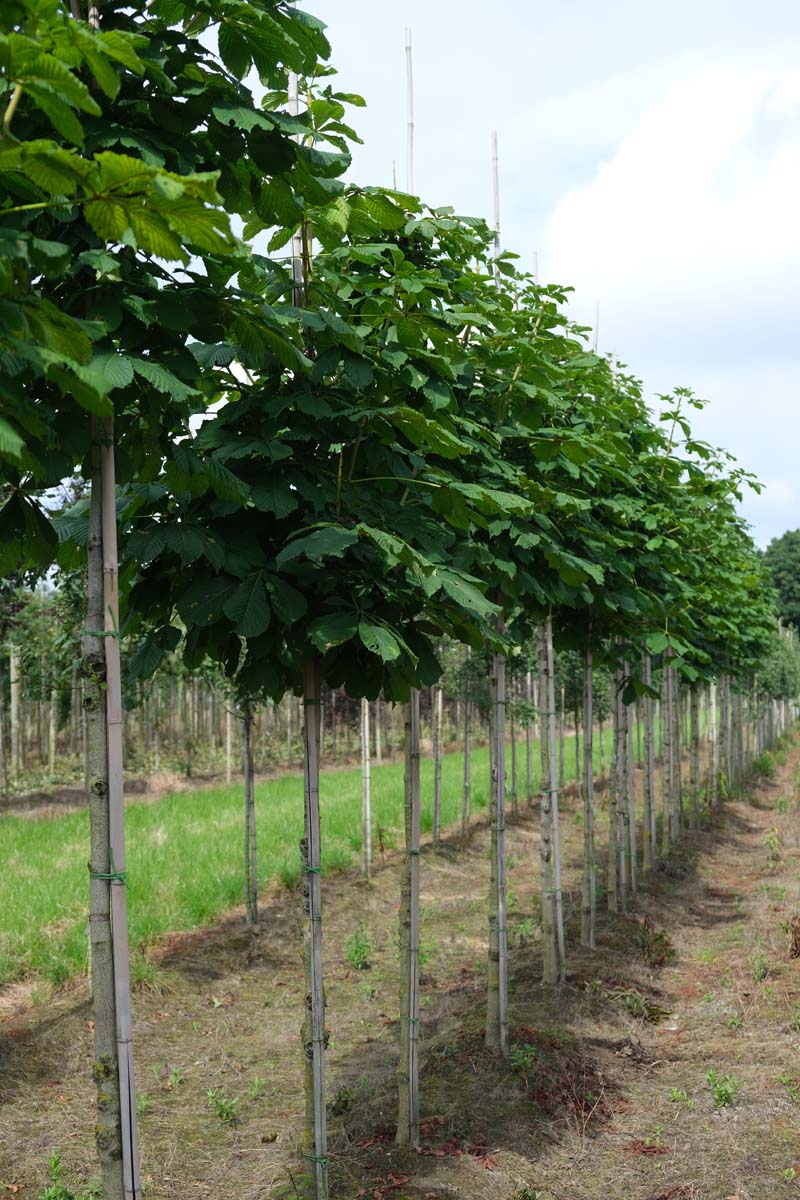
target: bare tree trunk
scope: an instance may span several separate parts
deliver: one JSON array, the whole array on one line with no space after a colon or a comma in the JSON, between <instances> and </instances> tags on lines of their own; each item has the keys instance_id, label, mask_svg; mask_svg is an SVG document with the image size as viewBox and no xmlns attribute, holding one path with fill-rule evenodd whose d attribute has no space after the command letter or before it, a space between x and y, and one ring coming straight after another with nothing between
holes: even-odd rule
<instances>
[{"instance_id":1,"label":"bare tree trunk","mask_svg":"<svg viewBox=\"0 0 800 1200\"><path fill-rule=\"evenodd\" d=\"M466 836L469 826L471 794L471 700L467 693L464 704L464 750L462 820L461 822L462 836Z\"/></svg>"},{"instance_id":2,"label":"bare tree trunk","mask_svg":"<svg viewBox=\"0 0 800 1200\"><path fill-rule=\"evenodd\" d=\"M635 714L635 705L626 705L625 710L626 757L626 794L628 809L628 837L629 859L629 875L631 894L635 897L638 889L637 878L636 798L636 782L634 752L634 739L633 718Z\"/></svg>"},{"instance_id":3,"label":"bare tree trunk","mask_svg":"<svg viewBox=\"0 0 800 1200\"><path fill-rule=\"evenodd\" d=\"M560 847L559 794L557 783L555 756L556 720L555 709L555 662L553 642L552 617L548 615L545 625L545 637L548 668L548 700L550 747L552 847L553 853L553 877L555 888L555 916L556 940L559 964L558 971L559 983L564 983L566 963L563 907L562 870ZM563 691L561 712L563 728Z\"/></svg>"},{"instance_id":4,"label":"bare tree trunk","mask_svg":"<svg viewBox=\"0 0 800 1200\"><path fill-rule=\"evenodd\" d=\"M6 748L5 688L5 670L2 652L0 649L0 799L6 799L8 792L8 768Z\"/></svg>"},{"instance_id":5,"label":"bare tree trunk","mask_svg":"<svg viewBox=\"0 0 800 1200\"><path fill-rule=\"evenodd\" d=\"M644 773L645 805L643 829L643 869L647 871L653 869L656 844L655 766L655 757L654 700L648 692L644 695L644 752L645 756ZM649 688L652 684L652 672L650 655L645 651L643 655L643 672L645 685Z\"/></svg>"},{"instance_id":6,"label":"bare tree trunk","mask_svg":"<svg viewBox=\"0 0 800 1200\"><path fill-rule=\"evenodd\" d=\"M21 703L22 693L21 689L22 673L21 660L18 646L12 642L9 647L10 727L11 753L11 773L12 777L18 776L23 766L23 748L21 712Z\"/></svg>"},{"instance_id":7,"label":"bare tree trunk","mask_svg":"<svg viewBox=\"0 0 800 1200\"><path fill-rule=\"evenodd\" d=\"M584 699L583 703L584 725L584 850L581 937L582 944L590 948L595 948L596 910L594 809L593 728L593 670L591 649L587 646L584 655ZM576 745L577 741L577 724L576 720Z\"/></svg>"},{"instance_id":8,"label":"bare tree trunk","mask_svg":"<svg viewBox=\"0 0 800 1200\"><path fill-rule=\"evenodd\" d=\"M322 952L321 851L319 790L320 688L317 661L313 659L306 664L304 675L304 720L303 724L304 764L304 837L301 843L301 857L303 865L303 932L305 979L305 1018L301 1035L305 1059L305 1125L303 1139L304 1156L311 1165L313 1184L311 1195L315 1200L328 1200L328 1171L325 1082L325 1027Z\"/></svg>"},{"instance_id":9,"label":"bare tree trunk","mask_svg":"<svg viewBox=\"0 0 800 1200\"><path fill-rule=\"evenodd\" d=\"M251 704L247 702L244 706L242 729L242 756L245 798L244 868L246 925L251 932L257 932L258 924L258 893L256 831L254 783L253 713Z\"/></svg>"},{"instance_id":10,"label":"bare tree trunk","mask_svg":"<svg viewBox=\"0 0 800 1200\"><path fill-rule=\"evenodd\" d=\"M361 734L362 770L362 874L365 879L369 879L371 875L372 847L371 836L371 788L370 765L370 735L369 702L365 697L361 699Z\"/></svg>"},{"instance_id":11,"label":"bare tree trunk","mask_svg":"<svg viewBox=\"0 0 800 1200\"><path fill-rule=\"evenodd\" d=\"M531 710L533 702L533 692L532 673L529 669L526 674L526 698L528 705L528 714L526 720L526 770L527 804L531 808L534 802L533 785L533 723Z\"/></svg>"},{"instance_id":12,"label":"bare tree trunk","mask_svg":"<svg viewBox=\"0 0 800 1200\"><path fill-rule=\"evenodd\" d=\"M487 1047L504 1056L508 1056L508 986L507 963L505 826L505 657L494 653L492 661L491 696L492 731L491 738L494 748L490 793L491 865L489 903L489 942L486 1037Z\"/></svg>"},{"instance_id":13,"label":"bare tree trunk","mask_svg":"<svg viewBox=\"0 0 800 1200\"><path fill-rule=\"evenodd\" d=\"M518 800L518 778L517 755L517 738L516 723L514 706L512 702L510 721L511 765L511 807L512 815L517 818L519 809Z\"/></svg>"},{"instance_id":14,"label":"bare tree trunk","mask_svg":"<svg viewBox=\"0 0 800 1200\"><path fill-rule=\"evenodd\" d=\"M441 686L437 686L432 690L433 710L432 714L433 732L434 783L433 826L433 845L437 852L441 847L441 791L442 769L442 737L443 715L443 690Z\"/></svg>"},{"instance_id":15,"label":"bare tree trunk","mask_svg":"<svg viewBox=\"0 0 800 1200\"><path fill-rule=\"evenodd\" d=\"M559 792L563 792L565 781L565 688L563 683L560 690L560 703L558 721L558 739L559 757L558 782Z\"/></svg>"},{"instance_id":16,"label":"bare tree trunk","mask_svg":"<svg viewBox=\"0 0 800 1200\"><path fill-rule=\"evenodd\" d=\"M52 779L55 772L57 732L58 726L58 695L57 690L54 686L50 692L49 720L48 743L48 773Z\"/></svg>"},{"instance_id":17,"label":"bare tree trunk","mask_svg":"<svg viewBox=\"0 0 800 1200\"><path fill-rule=\"evenodd\" d=\"M691 751L690 774L691 806L690 812L692 828L697 829L699 825L700 811L700 740L699 717L699 694L697 686L692 684L690 688L690 745Z\"/></svg>"},{"instance_id":18,"label":"bare tree trunk","mask_svg":"<svg viewBox=\"0 0 800 1200\"><path fill-rule=\"evenodd\" d=\"M420 840L420 738L419 691L413 688L407 711L405 746L405 801L404 806L406 851L401 888L400 923L400 956L401 976L400 999L400 1053L397 1071L399 1100L396 1140L399 1145L419 1147L419 1110L418 1087L419 1065L419 866Z\"/></svg>"},{"instance_id":19,"label":"bare tree trunk","mask_svg":"<svg viewBox=\"0 0 800 1200\"><path fill-rule=\"evenodd\" d=\"M617 887L619 911L627 914L628 898L627 851L628 847L627 802L627 774L626 727L627 711L622 698L624 679L622 671L616 671L615 676L615 784L617 799L617 815L618 821L617 844Z\"/></svg>"},{"instance_id":20,"label":"bare tree trunk","mask_svg":"<svg viewBox=\"0 0 800 1200\"><path fill-rule=\"evenodd\" d=\"M375 701L375 719L374 723L375 729L374 737L375 745L375 754L376 764L378 767L382 766L382 717L381 706L382 702L379 696Z\"/></svg>"},{"instance_id":21,"label":"bare tree trunk","mask_svg":"<svg viewBox=\"0 0 800 1200\"><path fill-rule=\"evenodd\" d=\"M671 674L668 662L665 662L662 671L663 675L661 713L662 763L663 785L663 808L661 838L661 852L663 859L668 857L672 841L672 796L673 792L672 771L673 762L672 747L672 727Z\"/></svg>"},{"instance_id":22,"label":"bare tree trunk","mask_svg":"<svg viewBox=\"0 0 800 1200\"><path fill-rule=\"evenodd\" d=\"M230 783L232 779L232 762L233 756L232 752L233 734L233 714L231 708L232 701L230 699L226 706L225 776L226 783Z\"/></svg>"},{"instance_id":23,"label":"bare tree trunk","mask_svg":"<svg viewBox=\"0 0 800 1200\"><path fill-rule=\"evenodd\" d=\"M719 743L717 733L717 684L712 684L710 688L709 707L710 724L709 728L710 750L709 808L712 813L717 805L719 790Z\"/></svg>"}]
</instances>

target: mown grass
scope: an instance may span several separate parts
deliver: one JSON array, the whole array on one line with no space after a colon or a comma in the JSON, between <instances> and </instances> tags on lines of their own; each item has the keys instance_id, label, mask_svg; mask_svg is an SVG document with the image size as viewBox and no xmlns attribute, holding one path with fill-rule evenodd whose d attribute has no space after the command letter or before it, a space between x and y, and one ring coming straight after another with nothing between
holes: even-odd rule
<instances>
[{"instance_id":1,"label":"mown grass","mask_svg":"<svg viewBox=\"0 0 800 1200\"><path fill-rule=\"evenodd\" d=\"M242 901L243 799L241 783L169 795L153 803L130 801L126 813L128 904L131 946L138 952L164 933L203 926ZM88 813L78 812L39 821L8 813L0 819L0 984L33 972L57 984L87 969L87 862L89 843ZM299 879L299 845L303 824L302 774L295 773L257 784L256 792L259 885L281 879L288 887ZM354 866L360 846L361 774L357 768L324 772L322 786L323 868L329 871ZM399 764L372 767L373 847L378 858L381 844L391 849L402 837L403 767ZM459 822L463 787L463 755L456 753L443 756L442 819L444 826ZM472 812L485 810L488 800L488 750L482 746L472 753ZM434 764L428 758L422 761L423 831L431 831ZM525 803L526 780L525 744L518 743L519 803ZM574 742L567 738L565 761L567 779L574 777ZM539 789L538 743L534 748L533 781Z\"/></svg>"}]
</instances>

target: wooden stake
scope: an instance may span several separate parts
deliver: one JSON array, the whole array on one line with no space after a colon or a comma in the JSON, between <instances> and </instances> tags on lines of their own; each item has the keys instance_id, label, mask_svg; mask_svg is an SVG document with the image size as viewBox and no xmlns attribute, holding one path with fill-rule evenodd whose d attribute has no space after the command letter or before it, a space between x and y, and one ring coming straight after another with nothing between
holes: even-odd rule
<instances>
[{"instance_id":1,"label":"wooden stake","mask_svg":"<svg viewBox=\"0 0 800 1200\"><path fill-rule=\"evenodd\" d=\"M105 638L108 781L109 833L112 870L124 877L125 863L123 765L123 725L119 623L117 530L113 419L103 421L100 450L102 505L103 586L105 624ZM118 1060L120 1087L120 1114L124 1191L126 1200L141 1200L141 1186L133 1058L127 908L127 888L116 879L111 885L111 908Z\"/></svg>"},{"instance_id":2,"label":"wooden stake","mask_svg":"<svg viewBox=\"0 0 800 1200\"><path fill-rule=\"evenodd\" d=\"M304 948L306 983L306 1018L303 1030L303 1041L306 1058L306 1127L304 1141L305 1156L311 1165L315 1186L315 1200L328 1200L328 1174L324 1054L326 1045L324 1007L322 948L321 853L319 786L320 690L317 659L309 659L304 674L304 717L303 730L304 752L304 835L301 851L303 864Z\"/></svg>"},{"instance_id":3,"label":"wooden stake","mask_svg":"<svg viewBox=\"0 0 800 1200\"><path fill-rule=\"evenodd\" d=\"M369 879L371 875L372 849L371 828L371 783L370 760L370 728L369 701L365 698L361 699L361 744L362 766L362 874L365 879Z\"/></svg>"},{"instance_id":4,"label":"wooden stake","mask_svg":"<svg viewBox=\"0 0 800 1200\"><path fill-rule=\"evenodd\" d=\"M414 194L414 112L412 52L411 33L410 28L405 28L406 39L405 48L407 92L407 131L406 154L406 184L408 193Z\"/></svg>"},{"instance_id":5,"label":"wooden stake","mask_svg":"<svg viewBox=\"0 0 800 1200\"><path fill-rule=\"evenodd\" d=\"M396 1141L399 1145L419 1147L419 1101L418 1092L419 1058L419 895L420 815L420 736L419 691L413 688L407 710L405 746L405 820L406 854L401 891L400 922L401 983L400 996L400 1053L397 1071L398 1081L398 1116Z\"/></svg>"}]
</instances>

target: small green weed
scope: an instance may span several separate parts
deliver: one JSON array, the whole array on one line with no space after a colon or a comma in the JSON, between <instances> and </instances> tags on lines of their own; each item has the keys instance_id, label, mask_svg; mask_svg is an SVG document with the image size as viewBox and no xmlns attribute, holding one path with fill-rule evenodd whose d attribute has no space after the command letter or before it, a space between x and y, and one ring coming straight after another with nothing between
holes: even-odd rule
<instances>
[{"instance_id":1,"label":"small green weed","mask_svg":"<svg viewBox=\"0 0 800 1200\"><path fill-rule=\"evenodd\" d=\"M257 1075L250 1081L249 1090L249 1096L251 1100L258 1100L264 1093L266 1086L266 1081Z\"/></svg>"},{"instance_id":2,"label":"small green weed","mask_svg":"<svg viewBox=\"0 0 800 1200\"><path fill-rule=\"evenodd\" d=\"M782 1172L782 1176L784 1180L791 1182L797 1179L798 1175L796 1169L793 1167L788 1167Z\"/></svg>"},{"instance_id":3,"label":"small green weed","mask_svg":"<svg viewBox=\"0 0 800 1200\"><path fill-rule=\"evenodd\" d=\"M781 860L781 851L783 843L780 833L776 827L771 827L763 839L768 852L767 865L769 870L774 870L779 864Z\"/></svg>"},{"instance_id":4,"label":"small green weed","mask_svg":"<svg viewBox=\"0 0 800 1200\"><path fill-rule=\"evenodd\" d=\"M138 1092L136 1098L136 1111L137 1115L142 1116L146 1115L151 1106L151 1101L147 1092Z\"/></svg>"},{"instance_id":5,"label":"small green weed","mask_svg":"<svg viewBox=\"0 0 800 1200\"><path fill-rule=\"evenodd\" d=\"M680 1089L676 1087L671 1088L670 1098L672 1102L683 1104L690 1111L694 1109L695 1105L694 1099L690 1097L685 1089Z\"/></svg>"},{"instance_id":6,"label":"small green weed","mask_svg":"<svg viewBox=\"0 0 800 1200\"><path fill-rule=\"evenodd\" d=\"M239 1121L238 1109L239 1097L229 1098L223 1089L208 1089L207 1094L209 1106L221 1122L234 1127Z\"/></svg>"},{"instance_id":7,"label":"small green weed","mask_svg":"<svg viewBox=\"0 0 800 1200\"><path fill-rule=\"evenodd\" d=\"M721 1076L713 1069L708 1071L706 1079L711 1089L716 1107L728 1107L734 1105L742 1083L729 1074Z\"/></svg>"},{"instance_id":8,"label":"small green weed","mask_svg":"<svg viewBox=\"0 0 800 1200\"><path fill-rule=\"evenodd\" d=\"M771 780L775 772L775 762L773 754L768 751L764 751L761 755L754 759L752 769L754 775L765 780Z\"/></svg>"},{"instance_id":9,"label":"small green weed","mask_svg":"<svg viewBox=\"0 0 800 1200\"><path fill-rule=\"evenodd\" d=\"M775 808L776 812L780 815L786 814L787 809L787 799L784 797L779 797L776 801Z\"/></svg>"},{"instance_id":10,"label":"small green weed","mask_svg":"<svg viewBox=\"0 0 800 1200\"><path fill-rule=\"evenodd\" d=\"M741 1013L736 1012L727 1017L726 1024L728 1028L736 1030L741 1028L743 1024L743 1017Z\"/></svg>"},{"instance_id":11,"label":"small green weed","mask_svg":"<svg viewBox=\"0 0 800 1200\"><path fill-rule=\"evenodd\" d=\"M373 951L372 944L367 934L365 918L361 918L356 929L345 938L344 947L346 957L352 966L357 970L362 971L368 969L370 965L369 959Z\"/></svg>"},{"instance_id":12,"label":"small green weed","mask_svg":"<svg viewBox=\"0 0 800 1200\"><path fill-rule=\"evenodd\" d=\"M514 1192L513 1200L541 1200L542 1192L539 1190L528 1187L523 1187Z\"/></svg>"},{"instance_id":13,"label":"small green weed","mask_svg":"<svg viewBox=\"0 0 800 1200\"><path fill-rule=\"evenodd\" d=\"M60 1155L56 1150L50 1156L48 1165L50 1183L39 1195L38 1200L91 1200L102 1195L101 1189L96 1185L89 1185L76 1191L65 1183L63 1176L63 1166Z\"/></svg>"},{"instance_id":14,"label":"small green weed","mask_svg":"<svg viewBox=\"0 0 800 1200\"><path fill-rule=\"evenodd\" d=\"M675 957L675 950L668 932L664 929L659 929L652 923L648 917L644 917L639 928L637 938L645 961L652 969L661 966Z\"/></svg>"},{"instance_id":15,"label":"small green weed","mask_svg":"<svg viewBox=\"0 0 800 1200\"><path fill-rule=\"evenodd\" d=\"M512 1050L510 1062L511 1069L520 1072L526 1072L532 1070L536 1050L533 1045L526 1043L516 1047Z\"/></svg>"},{"instance_id":16,"label":"small green weed","mask_svg":"<svg viewBox=\"0 0 800 1200\"><path fill-rule=\"evenodd\" d=\"M777 1079L785 1087L788 1098L794 1103L800 1102L800 1080L787 1074L783 1074Z\"/></svg>"},{"instance_id":17,"label":"small green weed","mask_svg":"<svg viewBox=\"0 0 800 1200\"><path fill-rule=\"evenodd\" d=\"M645 1146L656 1149L660 1149L663 1145L661 1137L663 1130L663 1126L659 1124L655 1124L649 1134L645 1136L644 1141Z\"/></svg>"},{"instance_id":18,"label":"small green weed","mask_svg":"<svg viewBox=\"0 0 800 1200\"><path fill-rule=\"evenodd\" d=\"M788 1024L791 1031L796 1033L800 1033L800 1005L796 1005L790 1017Z\"/></svg>"},{"instance_id":19,"label":"small green weed","mask_svg":"<svg viewBox=\"0 0 800 1200\"><path fill-rule=\"evenodd\" d=\"M767 959L763 952L760 952L753 957L752 963L753 977L756 982L761 982L765 980L769 973L769 964Z\"/></svg>"},{"instance_id":20,"label":"small green weed","mask_svg":"<svg viewBox=\"0 0 800 1200\"><path fill-rule=\"evenodd\" d=\"M430 962L438 948L438 943L436 939L432 937L421 937L418 956L420 970L424 969Z\"/></svg>"}]
</instances>

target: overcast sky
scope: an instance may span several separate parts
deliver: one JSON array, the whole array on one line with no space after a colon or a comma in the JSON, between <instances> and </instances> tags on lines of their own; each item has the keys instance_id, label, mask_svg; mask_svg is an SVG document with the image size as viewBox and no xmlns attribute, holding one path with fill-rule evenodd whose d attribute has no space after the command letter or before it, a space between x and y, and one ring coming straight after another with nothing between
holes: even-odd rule
<instances>
[{"instance_id":1,"label":"overcast sky","mask_svg":"<svg viewBox=\"0 0 800 1200\"><path fill-rule=\"evenodd\" d=\"M415 94L415 190L430 204L451 204L460 212L491 216L491 130L497 128L500 154L502 242L530 267L537 252L541 278L575 286L573 317L589 325L600 302L600 351L613 351L643 379L648 398L682 384L711 402L696 424L699 435L724 446L767 485L763 495L745 500L744 510L759 545L800 523L800 237L800 3L796 0L675 0L667 6L635 0L494 0L405 0L403 6L359 0L304 0L303 6L327 22L340 89L363 94L368 108L353 111L353 122L366 143L355 152L352 178L365 183L406 185L405 26L412 32Z\"/></svg>"}]
</instances>

